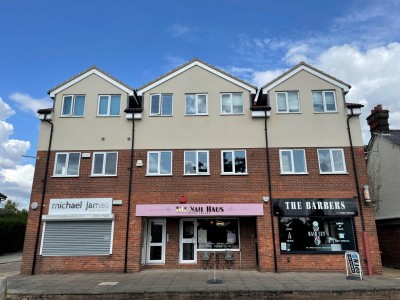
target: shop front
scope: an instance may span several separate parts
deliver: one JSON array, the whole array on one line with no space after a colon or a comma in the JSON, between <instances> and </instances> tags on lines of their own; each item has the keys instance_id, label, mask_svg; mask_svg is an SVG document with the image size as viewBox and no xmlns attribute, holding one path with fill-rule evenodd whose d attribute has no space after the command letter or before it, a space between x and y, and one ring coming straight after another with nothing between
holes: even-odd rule
<instances>
[{"instance_id":1,"label":"shop front","mask_svg":"<svg viewBox=\"0 0 400 300\"><path fill-rule=\"evenodd\" d=\"M173 204L157 205L146 204L136 206L136 216L143 217L142 264L149 266L156 265L170 267L194 267L207 266L225 267L225 261L230 254L235 261L234 265L238 267L256 267L256 216L263 215L263 204L199 204L195 205L181 204L177 205ZM242 259L245 254L247 259ZM252 259L247 258L252 255Z\"/></svg>"}]
</instances>

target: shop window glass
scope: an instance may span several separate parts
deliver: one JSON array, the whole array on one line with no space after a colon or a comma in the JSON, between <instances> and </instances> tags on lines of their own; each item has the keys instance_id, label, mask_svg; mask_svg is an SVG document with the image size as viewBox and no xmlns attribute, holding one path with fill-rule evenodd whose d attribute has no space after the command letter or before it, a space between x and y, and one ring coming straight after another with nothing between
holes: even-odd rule
<instances>
[{"instance_id":1,"label":"shop window glass","mask_svg":"<svg viewBox=\"0 0 400 300\"><path fill-rule=\"evenodd\" d=\"M280 239L280 247L281 253L287 253L298 252L307 253L330 252L342 252L356 249L355 244L352 218L334 217L281 217L279 221Z\"/></svg>"},{"instance_id":2,"label":"shop window glass","mask_svg":"<svg viewBox=\"0 0 400 300\"><path fill-rule=\"evenodd\" d=\"M198 219L197 232L198 250L211 249L239 249L239 225L237 219Z\"/></svg>"}]
</instances>

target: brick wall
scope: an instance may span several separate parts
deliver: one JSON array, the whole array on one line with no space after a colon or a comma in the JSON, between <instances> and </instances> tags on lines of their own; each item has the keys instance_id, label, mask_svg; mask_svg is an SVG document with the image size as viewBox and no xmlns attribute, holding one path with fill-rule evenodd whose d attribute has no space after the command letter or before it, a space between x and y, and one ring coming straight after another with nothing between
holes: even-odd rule
<instances>
[{"instance_id":1,"label":"brick wall","mask_svg":"<svg viewBox=\"0 0 400 300\"><path fill-rule=\"evenodd\" d=\"M392 219L390 220L378 220L376 221L379 240L380 248L382 252L382 265L400 268L400 243L398 242L400 239L400 219Z\"/></svg>"},{"instance_id":2,"label":"brick wall","mask_svg":"<svg viewBox=\"0 0 400 300\"><path fill-rule=\"evenodd\" d=\"M146 176L147 149L135 150L134 162L143 159L144 167L136 167L134 163L132 190L131 215L129 227L128 272L140 271L142 231L142 218L135 217L135 204L157 204L178 203L179 197L185 195L188 204L195 203L262 203L262 196L269 196L268 192L265 149L247 149L247 161L248 175L221 175L221 149L209 149L210 176L184 176L183 150L173 150L173 176ZM82 271L87 272L123 272L124 265L130 154L130 150L119 151L118 167L118 177L90 177L92 159L81 159L80 176L76 178L58 178L52 177L55 153L51 152L50 167L43 214L47 214L49 198L78 198L109 197L123 201L122 206L112 206L115 218L113 254L108 256L60 257L37 257L36 273L41 273ZM356 194L351 157L349 148L344 149L348 175L319 175L317 148L306 148L308 175L280 175L279 149L270 148L272 193L273 198L353 198ZM264 271L274 271L274 263L270 210L271 200L264 208L264 216L241 220L242 268L253 268L257 265L253 235L257 234L257 242L259 258L259 270ZM279 249L279 238L278 219L274 216L275 239L278 267L278 271L317 270L344 271L343 254L321 255L281 255ZM39 215L39 209L29 212L21 274L30 274L31 269ZM379 249L372 207L366 206L362 200L365 225L371 251L371 263L375 274L381 274ZM167 218L167 229L170 239L167 247L165 268L178 268L179 226L179 219ZM40 203L42 190L46 157L46 152L38 152L31 201ZM355 150L360 186L367 183L366 168L362 146ZM355 219L357 241L361 258L365 259L361 220L360 214ZM238 253L234 253L235 259L233 263L234 269L239 266L240 259ZM192 268L200 268L202 258L198 255L198 265Z\"/></svg>"}]
</instances>

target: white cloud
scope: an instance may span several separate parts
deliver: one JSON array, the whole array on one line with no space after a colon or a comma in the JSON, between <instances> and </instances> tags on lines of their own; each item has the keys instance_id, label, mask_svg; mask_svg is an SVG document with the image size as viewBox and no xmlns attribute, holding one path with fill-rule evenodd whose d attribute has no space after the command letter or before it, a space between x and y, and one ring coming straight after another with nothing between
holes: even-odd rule
<instances>
[{"instance_id":1,"label":"white cloud","mask_svg":"<svg viewBox=\"0 0 400 300\"><path fill-rule=\"evenodd\" d=\"M277 70L260 71L254 72L252 77L252 81L257 87L261 87L268 83L282 74L285 70L281 69L275 69Z\"/></svg>"},{"instance_id":2,"label":"white cloud","mask_svg":"<svg viewBox=\"0 0 400 300\"><path fill-rule=\"evenodd\" d=\"M12 100L13 100L22 111L31 113L37 116L37 110L39 109L46 108L50 108L54 105L53 104L51 99L46 97L47 98L36 99L27 94L24 94L19 92L15 92L8 97Z\"/></svg>"},{"instance_id":3,"label":"white cloud","mask_svg":"<svg viewBox=\"0 0 400 300\"><path fill-rule=\"evenodd\" d=\"M197 33L199 32L198 28L186 26L179 23L175 23L167 29L167 30L170 35L170 37L175 39L179 38L184 40L185 41L192 42L196 40L197 38Z\"/></svg>"},{"instance_id":4,"label":"white cloud","mask_svg":"<svg viewBox=\"0 0 400 300\"><path fill-rule=\"evenodd\" d=\"M9 105L0 98L0 179L0 192L7 196L10 199L18 203L20 208L27 208L29 201L34 171L34 166L30 164L21 165L23 154L24 156L31 146L29 141L10 139L10 136L13 134L14 128L7 120L14 112Z\"/></svg>"},{"instance_id":5,"label":"white cloud","mask_svg":"<svg viewBox=\"0 0 400 300\"><path fill-rule=\"evenodd\" d=\"M289 49L286 54L284 58L285 61L290 64L297 64L302 61L306 61L310 59L307 58L307 54L309 51L309 46L306 44L300 44Z\"/></svg>"}]
</instances>

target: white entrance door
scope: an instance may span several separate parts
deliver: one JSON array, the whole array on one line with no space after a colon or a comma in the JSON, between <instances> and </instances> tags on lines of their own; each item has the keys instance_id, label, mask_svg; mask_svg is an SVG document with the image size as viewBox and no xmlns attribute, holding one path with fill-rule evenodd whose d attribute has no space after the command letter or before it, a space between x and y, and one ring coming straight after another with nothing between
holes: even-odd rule
<instances>
[{"instance_id":1,"label":"white entrance door","mask_svg":"<svg viewBox=\"0 0 400 300\"><path fill-rule=\"evenodd\" d=\"M197 263L197 220L193 219L181 219L180 222L180 263Z\"/></svg>"},{"instance_id":2,"label":"white entrance door","mask_svg":"<svg viewBox=\"0 0 400 300\"><path fill-rule=\"evenodd\" d=\"M166 229L166 219L149 219L148 222L147 254L147 263L165 263L165 251Z\"/></svg>"}]
</instances>

